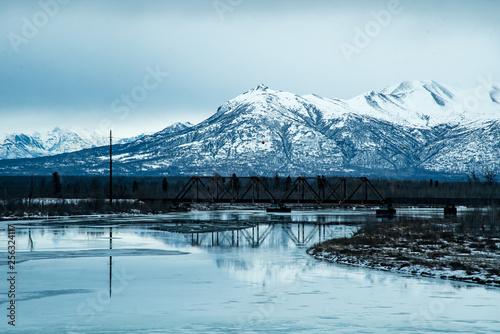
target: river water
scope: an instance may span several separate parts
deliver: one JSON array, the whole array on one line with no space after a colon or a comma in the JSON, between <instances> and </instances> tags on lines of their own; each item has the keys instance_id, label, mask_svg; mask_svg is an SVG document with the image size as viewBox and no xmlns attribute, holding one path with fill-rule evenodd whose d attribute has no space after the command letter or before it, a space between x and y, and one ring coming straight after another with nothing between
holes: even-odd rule
<instances>
[{"instance_id":1,"label":"river water","mask_svg":"<svg viewBox=\"0 0 500 334\"><path fill-rule=\"evenodd\" d=\"M324 239L351 235L362 222L378 220L371 210L359 209L272 214L256 211L193 212L135 218L94 218L15 222L16 260L16 327L8 325L9 296L7 256L7 223L3 221L0 236L1 254L0 333L477 333L500 333L500 289L435 279L430 279L326 263L315 260L306 254L306 248ZM408 209L399 211L400 215L419 217L441 216L441 211L436 209Z\"/></svg>"}]
</instances>

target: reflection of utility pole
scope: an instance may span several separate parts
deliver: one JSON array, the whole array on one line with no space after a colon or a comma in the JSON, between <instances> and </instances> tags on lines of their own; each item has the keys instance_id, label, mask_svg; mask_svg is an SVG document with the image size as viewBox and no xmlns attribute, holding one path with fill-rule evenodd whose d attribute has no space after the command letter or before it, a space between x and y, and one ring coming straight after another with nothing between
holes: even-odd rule
<instances>
[{"instance_id":1,"label":"reflection of utility pole","mask_svg":"<svg viewBox=\"0 0 500 334\"><path fill-rule=\"evenodd\" d=\"M258 223L256 228L257 236L257 246L261 245L260 244L259 229L259 225Z\"/></svg>"},{"instance_id":2,"label":"reflection of utility pole","mask_svg":"<svg viewBox=\"0 0 500 334\"><path fill-rule=\"evenodd\" d=\"M34 246L33 241L31 234L31 230L29 228L29 237L28 246L30 247L30 251L33 251Z\"/></svg>"},{"instance_id":3,"label":"reflection of utility pole","mask_svg":"<svg viewBox=\"0 0 500 334\"><path fill-rule=\"evenodd\" d=\"M109 261L109 295L111 299L112 291L112 257L110 254ZM109 230L109 249L112 250L112 227L110 227Z\"/></svg>"},{"instance_id":4,"label":"reflection of utility pole","mask_svg":"<svg viewBox=\"0 0 500 334\"><path fill-rule=\"evenodd\" d=\"M113 198L112 187L113 183L112 176L112 130L110 130L110 158L109 162L110 168L110 178L109 193L109 197L110 205L114 204L113 203Z\"/></svg>"}]
</instances>

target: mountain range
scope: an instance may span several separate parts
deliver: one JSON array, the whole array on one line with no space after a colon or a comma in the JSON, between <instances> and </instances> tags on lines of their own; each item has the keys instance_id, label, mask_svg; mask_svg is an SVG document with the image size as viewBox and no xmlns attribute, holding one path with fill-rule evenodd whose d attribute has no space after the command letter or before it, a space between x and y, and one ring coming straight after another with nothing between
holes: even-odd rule
<instances>
[{"instance_id":1,"label":"mountain range","mask_svg":"<svg viewBox=\"0 0 500 334\"><path fill-rule=\"evenodd\" d=\"M235 174L242 175L361 175L410 178L437 175L462 178L471 169L497 168L500 156L500 88L496 84L469 90L459 90L431 81L406 81L377 92L371 91L349 100L333 99L312 95L300 96L292 93L272 90L262 84L221 105L213 115L199 124L166 129L114 147L114 172L120 174L189 175ZM68 174L106 174L108 170L108 147L95 147L72 153L34 159L0 161L0 174L45 174L55 171Z\"/></svg>"},{"instance_id":2,"label":"mountain range","mask_svg":"<svg viewBox=\"0 0 500 334\"><path fill-rule=\"evenodd\" d=\"M18 159L42 157L78 151L84 149L104 146L109 144L109 134L87 129L78 131L56 127L52 130L44 133L37 132L33 134L15 133L0 135L0 160L11 159ZM175 132L186 128L193 125L187 121L186 123L175 123L163 130L165 132ZM128 138L114 139L114 144L125 144L144 137L146 133Z\"/></svg>"}]
</instances>

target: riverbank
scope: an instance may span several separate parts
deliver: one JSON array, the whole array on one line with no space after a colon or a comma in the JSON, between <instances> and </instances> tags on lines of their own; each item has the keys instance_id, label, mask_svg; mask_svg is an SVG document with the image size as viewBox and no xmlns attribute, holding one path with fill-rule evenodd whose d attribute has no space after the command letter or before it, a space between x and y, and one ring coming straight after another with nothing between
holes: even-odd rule
<instances>
[{"instance_id":1,"label":"riverbank","mask_svg":"<svg viewBox=\"0 0 500 334\"><path fill-rule=\"evenodd\" d=\"M113 217L164 214L175 210L168 205L164 205L162 202L154 203L147 203L139 200L131 199L115 199L111 205L108 200L102 199L80 199L45 198L41 199L16 199L0 201L0 220L6 221L19 220L58 219L62 218L101 217Z\"/></svg>"},{"instance_id":2,"label":"riverbank","mask_svg":"<svg viewBox=\"0 0 500 334\"><path fill-rule=\"evenodd\" d=\"M247 211L264 211L274 205L270 203L212 203L208 202L196 203L173 203L165 200L145 201L134 199L114 199L112 206L107 199L41 198L32 200L24 199L0 200L0 220L22 220L45 219L57 219L63 217L104 216L137 215L152 215L179 212L197 211L206 212L234 210ZM324 205L297 203L285 205L294 211L316 211L331 210L335 212L346 209L371 209L375 210L375 206Z\"/></svg>"},{"instance_id":3,"label":"riverbank","mask_svg":"<svg viewBox=\"0 0 500 334\"><path fill-rule=\"evenodd\" d=\"M500 246L498 213L489 216L472 218L472 214L455 220L403 220L366 225L351 237L328 240L308 249L308 253L317 259L334 263L364 267L394 272L491 285L500 287Z\"/></svg>"}]
</instances>

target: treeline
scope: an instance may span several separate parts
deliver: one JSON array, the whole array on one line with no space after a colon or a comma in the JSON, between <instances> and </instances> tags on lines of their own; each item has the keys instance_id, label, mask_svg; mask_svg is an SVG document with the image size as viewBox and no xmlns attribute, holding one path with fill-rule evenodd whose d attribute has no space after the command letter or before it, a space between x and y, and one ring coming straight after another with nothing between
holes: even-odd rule
<instances>
[{"instance_id":1,"label":"treeline","mask_svg":"<svg viewBox=\"0 0 500 334\"><path fill-rule=\"evenodd\" d=\"M66 176L57 174L48 176L16 176L12 177L0 176L0 199L48 198L79 199L108 199L110 194L110 182L109 177L101 176ZM113 198L129 199L152 198L168 198L176 195L189 178L185 177L139 177L115 176L113 179Z\"/></svg>"},{"instance_id":2,"label":"treeline","mask_svg":"<svg viewBox=\"0 0 500 334\"><path fill-rule=\"evenodd\" d=\"M371 181L374 185L385 198L453 198L476 199L500 199L500 185L498 182L464 181L442 181L433 179L425 180L402 180L376 179Z\"/></svg>"},{"instance_id":3,"label":"treeline","mask_svg":"<svg viewBox=\"0 0 500 334\"><path fill-rule=\"evenodd\" d=\"M9 177L0 175L0 199L6 200L21 199L51 198L72 199L94 199L101 200L108 199L110 194L109 177L103 176L67 176L54 173L53 175L43 176L15 176ZM499 182L461 181L418 180L369 179L384 198L491 198L500 199L500 186ZM165 199L174 198L181 190L188 181L189 177L178 176L174 177L150 176L143 177L115 176L113 180L113 198L126 199ZM273 177L260 177L264 184L277 198L281 198L294 181L294 177L277 175ZM317 180L308 180L313 189L318 188ZM226 177L225 181L229 182L232 177ZM354 180L349 186L354 185Z\"/></svg>"},{"instance_id":4,"label":"treeline","mask_svg":"<svg viewBox=\"0 0 500 334\"><path fill-rule=\"evenodd\" d=\"M86 199L108 199L110 194L110 183L109 176L62 176L55 172L52 176L16 176L10 177L0 176L0 199L45 198ZM174 198L182 189L191 177L180 176L158 177L147 176L143 177L115 176L113 180L113 198L126 199L165 199ZM294 179L287 177L262 177L261 179L267 188L280 196L290 187ZM232 177L221 178L226 182L230 182Z\"/></svg>"},{"instance_id":5,"label":"treeline","mask_svg":"<svg viewBox=\"0 0 500 334\"><path fill-rule=\"evenodd\" d=\"M55 216L70 216L85 215L108 214L121 214L125 213L132 214L157 214L167 212L171 210L161 202L144 202L136 200L115 200L111 206L109 200L99 199L91 199L71 200L65 199L49 200L10 199L0 201L0 219L3 217L12 217L27 218L32 217L39 218Z\"/></svg>"}]
</instances>

